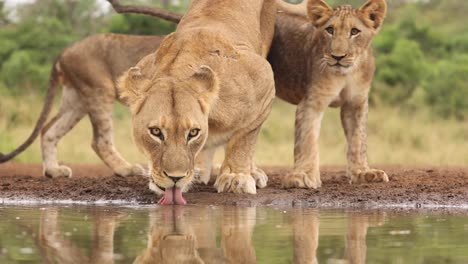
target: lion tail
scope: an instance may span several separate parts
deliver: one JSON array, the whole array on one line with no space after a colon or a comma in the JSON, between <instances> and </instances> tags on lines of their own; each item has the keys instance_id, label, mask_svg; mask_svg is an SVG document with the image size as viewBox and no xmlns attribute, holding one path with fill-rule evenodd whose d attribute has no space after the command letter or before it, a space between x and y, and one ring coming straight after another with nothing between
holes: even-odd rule
<instances>
[{"instance_id":1,"label":"lion tail","mask_svg":"<svg viewBox=\"0 0 468 264\"><path fill-rule=\"evenodd\" d=\"M0 164L10 160L22 152L26 149L32 144L39 134L44 124L47 120L48 115L50 114L57 91L57 89L59 82L60 72L58 68L59 56L55 61L52 67L47 90L45 102L42 109L33 131L27 139L18 147L9 153L4 154L0 152Z\"/></svg>"}]
</instances>

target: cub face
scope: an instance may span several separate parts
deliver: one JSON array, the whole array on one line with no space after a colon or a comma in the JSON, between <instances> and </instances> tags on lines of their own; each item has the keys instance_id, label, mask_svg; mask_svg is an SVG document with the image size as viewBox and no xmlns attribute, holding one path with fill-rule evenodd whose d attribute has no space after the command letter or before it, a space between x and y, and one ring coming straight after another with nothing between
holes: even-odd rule
<instances>
[{"instance_id":1,"label":"cub face","mask_svg":"<svg viewBox=\"0 0 468 264\"><path fill-rule=\"evenodd\" d=\"M326 67L337 73L347 73L353 70L359 63L363 54L369 49L372 39L379 30L386 15L386 4L385 0L370 0L357 10L349 6L341 6L335 9L332 8L322 0L310 0L307 5L309 18L316 29L316 37L321 44L319 46L323 55L321 63L321 67Z\"/></svg>"}]
</instances>

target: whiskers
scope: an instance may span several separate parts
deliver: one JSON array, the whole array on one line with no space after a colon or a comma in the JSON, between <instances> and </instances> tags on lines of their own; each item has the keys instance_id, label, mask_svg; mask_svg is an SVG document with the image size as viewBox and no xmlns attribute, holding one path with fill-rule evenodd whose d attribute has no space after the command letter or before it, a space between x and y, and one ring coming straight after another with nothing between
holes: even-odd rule
<instances>
[{"instance_id":1,"label":"whiskers","mask_svg":"<svg viewBox=\"0 0 468 264\"><path fill-rule=\"evenodd\" d=\"M326 68L327 67L329 63L328 62L329 58L328 60L327 57L324 56L324 57L320 59L319 64L319 72L322 73L323 73Z\"/></svg>"},{"instance_id":2,"label":"whiskers","mask_svg":"<svg viewBox=\"0 0 468 264\"><path fill-rule=\"evenodd\" d=\"M327 55L325 55L319 60L318 65L318 69L320 73L323 73L326 69L330 69L334 72L339 73L345 73L349 72L354 65L354 61L353 57L349 57L341 60L337 60Z\"/></svg>"}]
</instances>

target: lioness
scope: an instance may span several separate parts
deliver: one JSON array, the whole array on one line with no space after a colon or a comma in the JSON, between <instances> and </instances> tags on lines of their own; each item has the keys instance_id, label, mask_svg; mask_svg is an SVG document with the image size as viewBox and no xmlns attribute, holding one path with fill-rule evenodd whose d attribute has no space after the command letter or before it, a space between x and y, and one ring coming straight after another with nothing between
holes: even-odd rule
<instances>
[{"instance_id":1,"label":"lioness","mask_svg":"<svg viewBox=\"0 0 468 264\"><path fill-rule=\"evenodd\" d=\"M386 14L386 0L368 0L360 9L355 9L350 6L341 6L334 9L321 0L309 0L302 16L296 9L277 17L274 40L268 58L274 71L277 96L290 103L297 104L294 155L295 160L294 171L283 180L284 187L294 187L317 188L321 186L319 163L318 141L322 117L328 106L341 107L341 118L348 144L347 153L348 166L347 175L351 183L382 181L388 182L388 176L384 171L369 168L366 151L367 137L366 127L368 107L368 95L375 69L375 65L371 45L372 39L379 30ZM282 3L285 10L292 6Z\"/></svg>"},{"instance_id":2,"label":"lioness","mask_svg":"<svg viewBox=\"0 0 468 264\"><path fill-rule=\"evenodd\" d=\"M266 174L255 166L252 161L256 140L262 124L269 114L274 96L274 82L272 68L266 60L273 36L276 7L274 0L252 1L199 0L192 2L186 14L179 23L176 31L165 38L156 52L147 56L123 75L118 88L125 103L130 107L132 114L134 141L149 161L150 175L150 188L157 193L164 194L160 204L185 204L182 194L188 188L194 177L195 158L202 149L201 157L212 149L226 144L226 156L215 184L218 192L256 193L256 186L265 187L267 179Z\"/></svg>"}]
</instances>

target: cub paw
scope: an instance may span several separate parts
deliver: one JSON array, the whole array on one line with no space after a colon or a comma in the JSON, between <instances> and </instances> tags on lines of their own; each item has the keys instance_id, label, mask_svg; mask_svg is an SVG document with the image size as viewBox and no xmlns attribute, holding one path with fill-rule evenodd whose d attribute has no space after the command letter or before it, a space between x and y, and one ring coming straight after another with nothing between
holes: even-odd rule
<instances>
[{"instance_id":1,"label":"cub paw","mask_svg":"<svg viewBox=\"0 0 468 264\"><path fill-rule=\"evenodd\" d=\"M348 175L350 175L350 183L361 183L382 182L389 182L389 178L387 174L382 170L373 169L370 169L361 171L353 172L348 172Z\"/></svg>"},{"instance_id":2,"label":"cub paw","mask_svg":"<svg viewBox=\"0 0 468 264\"><path fill-rule=\"evenodd\" d=\"M132 165L119 168L118 168L114 170L114 174L118 176L125 177L129 176L138 175L144 176L148 174L146 170L140 165L136 164L137 165Z\"/></svg>"},{"instance_id":3,"label":"cub paw","mask_svg":"<svg viewBox=\"0 0 468 264\"><path fill-rule=\"evenodd\" d=\"M59 177L71 178L72 176L72 171L69 167L61 165L62 166L60 166L53 168L47 168L45 169L43 174L45 177L52 178L61 178Z\"/></svg>"},{"instance_id":4,"label":"cub paw","mask_svg":"<svg viewBox=\"0 0 468 264\"><path fill-rule=\"evenodd\" d=\"M256 194L256 183L254 178L250 175L242 173L224 173L218 176L216 181L214 185L218 192L246 193L252 194Z\"/></svg>"},{"instance_id":5,"label":"cub paw","mask_svg":"<svg viewBox=\"0 0 468 264\"><path fill-rule=\"evenodd\" d=\"M317 189L321 187L322 183L320 179L320 174L319 172L311 174L312 173L300 172L293 172L285 177L285 179L283 179L282 184L283 188L302 188Z\"/></svg>"},{"instance_id":6,"label":"cub paw","mask_svg":"<svg viewBox=\"0 0 468 264\"><path fill-rule=\"evenodd\" d=\"M252 169L251 174L255 181L258 188L263 188L267 186L268 178L268 177L265 172L261 169L255 166Z\"/></svg>"}]
</instances>

